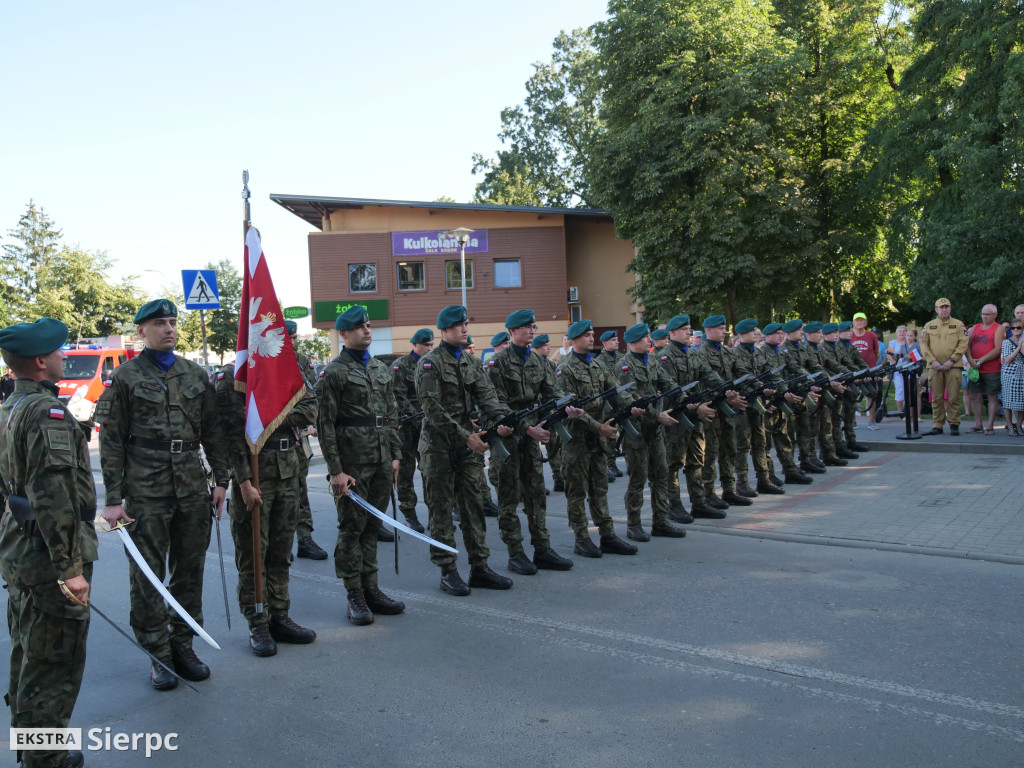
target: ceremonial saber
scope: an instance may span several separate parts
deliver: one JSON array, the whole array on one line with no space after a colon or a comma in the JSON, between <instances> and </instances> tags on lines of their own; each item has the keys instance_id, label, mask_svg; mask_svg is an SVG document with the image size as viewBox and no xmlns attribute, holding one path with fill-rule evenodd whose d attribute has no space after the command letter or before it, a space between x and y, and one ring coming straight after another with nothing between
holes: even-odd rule
<instances>
[{"instance_id":1,"label":"ceremonial saber","mask_svg":"<svg viewBox=\"0 0 1024 768\"><path fill-rule=\"evenodd\" d=\"M170 593L163 583L155 574L148 564L124 527L124 521L119 521L114 527L108 527L102 518L97 518L96 522L105 532L115 531L121 539L126 549L139 568L153 586L162 596L168 604L200 637L217 650L222 650L217 643L180 604Z\"/></svg>"},{"instance_id":2,"label":"ceremonial saber","mask_svg":"<svg viewBox=\"0 0 1024 768\"><path fill-rule=\"evenodd\" d=\"M424 534L418 532L404 524L387 517L387 515L374 507L353 491L350 490L347 496L355 503L369 513L392 526L397 530L400 530L431 545L446 551L458 555L458 550L445 544L439 542Z\"/></svg>"},{"instance_id":3,"label":"ceremonial saber","mask_svg":"<svg viewBox=\"0 0 1024 768\"><path fill-rule=\"evenodd\" d=\"M58 583L63 593L77 604L83 606L87 605L138 649L147 654L154 663L170 673L192 690L199 693L197 689L166 664L142 646L123 629L98 608L91 598L85 603L78 599L62 579Z\"/></svg>"},{"instance_id":4,"label":"ceremonial saber","mask_svg":"<svg viewBox=\"0 0 1024 768\"><path fill-rule=\"evenodd\" d=\"M216 509L211 504L211 509L213 521L213 525L216 530L216 534L218 551L218 557L220 565L220 573L222 584L226 619L228 630L231 630L230 610L222 546L222 538Z\"/></svg>"},{"instance_id":5,"label":"ceremonial saber","mask_svg":"<svg viewBox=\"0 0 1024 768\"><path fill-rule=\"evenodd\" d=\"M395 532L395 549L394 564L396 576L399 574L399 534L397 530ZM391 493L392 516L394 521L397 522L397 506L394 486L392 486Z\"/></svg>"}]
</instances>

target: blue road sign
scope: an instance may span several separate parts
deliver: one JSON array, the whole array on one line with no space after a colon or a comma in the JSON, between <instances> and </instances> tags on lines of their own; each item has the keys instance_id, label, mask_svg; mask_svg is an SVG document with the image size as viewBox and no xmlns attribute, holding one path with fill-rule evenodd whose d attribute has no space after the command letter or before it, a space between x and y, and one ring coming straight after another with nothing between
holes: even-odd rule
<instances>
[{"instance_id":1,"label":"blue road sign","mask_svg":"<svg viewBox=\"0 0 1024 768\"><path fill-rule=\"evenodd\" d=\"M185 308L189 310L202 309L220 309L220 303L215 270L182 270L183 290L185 298Z\"/></svg>"}]
</instances>

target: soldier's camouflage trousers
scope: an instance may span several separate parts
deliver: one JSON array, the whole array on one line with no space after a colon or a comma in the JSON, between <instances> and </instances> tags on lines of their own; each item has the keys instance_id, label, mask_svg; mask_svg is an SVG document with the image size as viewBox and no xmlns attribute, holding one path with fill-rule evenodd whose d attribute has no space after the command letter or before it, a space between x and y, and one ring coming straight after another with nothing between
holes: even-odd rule
<instances>
[{"instance_id":1,"label":"soldier's camouflage trousers","mask_svg":"<svg viewBox=\"0 0 1024 768\"><path fill-rule=\"evenodd\" d=\"M821 410L820 406L815 408L813 412L809 412L807 408L801 405L795 410L795 416L790 421L791 435L795 432L794 442L799 448L799 459L801 463L817 457L816 442L818 419L818 411Z\"/></svg>"},{"instance_id":2,"label":"soldier's camouflage trousers","mask_svg":"<svg viewBox=\"0 0 1024 768\"><path fill-rule=\"evenodd\" d=\"M658 424L650 425L644 424L639 438L625 438L623 442L629 477L629 481L625 496L625 503L627 514L627 526L641 526L641 514L643 506L644 490L649 479L651 484L652 521L654 525L659 525L667 522L668 508L668 472L663 431Z\"/></svg>"},{"instance_id":3,"label":"soldier's camouflage trousers","mask_svg":"<svg viewBox=\"0 0 1024 768\"><path fill-rule=\"evenodd\" d=\"M828 403L826 399L823 395L815 412L817 419L817 435L821 456L827 459L836 458L835 445L832 438L832 405Z\"/></svg>"},{"instance_id":4,"label":"soldier's camouflage trousers","mask_svg":"<svg viewBox=\"0 0 1024 768\"><path fill-rule=\"evenodd\" d=\"M843 413L844 405L847 399L847 393L836 394L836 399L830 408L831 413L830 418L831 434L834 450L845 446L847 442L843 432Z\"/></svg>"},{"instance_id":5,"label":"soldier's camouflage trousers","mask_svg":"<svg viewBox=\"0 0 1024 768\"><path fill-rule=\"evenodd\" d=\"M614 534L614 525L609 509L607 496L608 492L607 457L596 436L577 436L563 446L562 451L566 500L569 525L577 537L589 536L585 502L589 499L590 517L602 537Z\"/></svg>"},{"instance_id":6,"label":"soldier's camouflage trousers","mask_svg":"<svg viewBox=\"0 0 1024 768\"><path fill-rule=\"evenodd\" d=\"M310 463L310 459L306 457L301 441L297 448L300 466L299 471L300 493L295 526L295 533L299 539L312 537L313 525L311 509L308 497L308 491L307 480Z\"/></svg>"},{"instance_id":7,"label":"soldier's camouflage trousers","mask_svg":"<svg viewBox=\"0 0 1024 768\"><path fill-rule=\"evenodd\" d=\"M685 470L685 480L689 498L692 502L704 497L701 475L705 457L704 423L697 421L693 430L688 431L682 426L664 428L668 471L668 479L667 483L669 499L682 501L679 478L679 470ZM691 415L691 419L697 419L696 415Z\"/></svg>"},{"instance_id":8,"label":"soldier's camouflage trousers","mask_svg":"<svg viewBox=\"0 0 1024 768\"><path fill-rule=\"evenodd\" d=\"M262 617L255 610L254 564L252 516L245 508L237 482L232 484L230 508L230 526L235 552L235 561L238 572L237 597L241 611L250 626L257 622L278 615L287 615L290 606L289 583L291 546L295 534L296 512L300 507L301 483L297 475L286 480L275 479L261 481L260 490L263 503L260 507L260 525L265 613Z\"/></svg>"},{"instance_id":9,"label":"soldier's camouflage trousers","mask_svg":"<svg viewBox=\"0 0 1024 768\"><path fill-rule=\"evenodd\" d=\"M848 392L846 397L843 400L843 429L846 442L851 444L857 442L856 433L856 420L858 399L856 395Z\"/></svg>"},{"instance_id":10,"label":"soldier's camouflage trousers","mask_svg":"<svg viewBox=\"0 0 1024 768\"><path fill-rule=\"evenodd\" d=\"M88 609L70 602L61 592L57 584L53 583L22 589L9 586L7 618L11 644L8 692L5 699L11 711L11 728L67 728L80 690L85 666L87 637L90 623ZM66 750L56 751L20 751L18 757L25 768L59 766L67 754ZM83 574L90 583L92 579L92 562L83 565Z\"/></svg>"},{"instance_id":11,"label":"soldier's camouflage trousers","mask_svg":"<svg viewBox=\"0 0 1024 768\"><path fill-rule=\"evenodd\" d=\"M415 514L418 499L414 488L414 479L418 458L418 452L417 448L422 427L418 425L411 426L403 425L399 429L402 451L398 477L397 494L399 509L407 517Z\"/></svg>"},{"instance_id":12,"label":"soldier's camouflage trousers","mask_svg":"<svg viewBox=\"0 0 1024 768\"><path fill-rule=\"evenodd\" d=\"M766 434L766 415L761 414L752 408L748 409L741 417L741 421L745 421L745 428L749 435L749 452L756 477L761 478L770 474L772 464L768 453L769 447ZM737 461L737 477L739 482L747 482L748 477L746 461L741 461L738 454Z\"/></svg>"},{"instance_id":13,"label":"soldier's camouflage trousers","mask_svg":"<svg viewBox=\"0 0 1024 768\"><path fill-rule=\"evenodd\" d=\"M429 512L428 524L431 538L456 548L452 508L458 506L464 549L471 565L485 565L490 554L486 541L486 531L481 488L485 486L483 458L466 448L458 448L453 453L424 451L419 455L425 498ZM456 568L457 555L431 546L431 561L441 569L443 573Z\"/></svg>"},{"instance_id":14,"label":"soldier's camouflage trousers","mask_svg":"<svg viewBox=\"0 0 1024 768\"><path fill-rule=\"evenodd\" d=\"M776 454L782 465L784 474L798 474L799 468L794 458L794 447L790 432L790 423L796 417L786 414L783 410L779 410L768 417L767 428L770 432L771 438L774 445ZM769 472L772 471L773 465L769 458Z\"/></svg>"},{"instance_id":15,"label":"soldier's camouflage trousers","mask_svg":"<svg viewBox=\"0 0 1024 768\"><path fill-rule=\"evenodd\" d=\"M127 528L132 539L150 567L162 582L169 570L168 591L197 622L203 626L202 595L206 553L210 543L212 514L210 499L204 494L183 498L127 499L125 505L127 514L137 521ZM159 659L169 656L172 644L179 647L192 647L193 631L177 613L168 607L163 598L129 556L131 614L130 622L139 643Z\"/></svg>"},{"instance_id":16,"label":"soldier's camouflage trousers","mask_svg":"<svg viewBox=\"0 0 1024 768\"><path fill-rule=\"evenodd\" d=\"M377 533L381 526L381 521L344 496L337 496L335 500L338 522L338 536L334 553L335 572L348 590L373 586L378 584ZM393 477L391 461L371 464L346 465L344 471L356 480L353 490L379 511L386 511L390 502Z\"/></svg>"},{"instance_id":17,"label":"soldier's camouflage trousers","mask_svg":"<svg viewBox=\"0 0 1024 768\"><path fill-rule=\"evenodd\" d=\"M552 430L550 440L546 447L546 454L553 478L562 477L562 451L563 445L560 437Z\"/></svg>"},{"instance_id":18,"label":"soldier's camouflage trousers","mask_svg":"<svg viewBox=\"0 0 1024 768\"><path fill-rule=\"evenodd\" d=\"M523 502L531 537L531 543L535 548L546 549L550 547L550 536L546 526L546 491L539 446L533 438L516 436L502 439L511 456L498 464L498 484L499 528L502 540L506 544L510 557L523 551L523 533L517 510L519 502Z\"/></svg>"},{"instance_id":19,"label":"soldier's camouflage trousers","mask_svg":"<svg viewBox=\"0 0 1024 768\"><path fill-rule=\"evenodd\" d=\"M735 490L736 482L735 476L736 444L735 428L733 422L720 412L710 425L705 426L705 462L702 469L702 481L706 498L713 494L715 479L715 464L717 459L720 480L723 490Z\"/></svg>"}]
</instances>

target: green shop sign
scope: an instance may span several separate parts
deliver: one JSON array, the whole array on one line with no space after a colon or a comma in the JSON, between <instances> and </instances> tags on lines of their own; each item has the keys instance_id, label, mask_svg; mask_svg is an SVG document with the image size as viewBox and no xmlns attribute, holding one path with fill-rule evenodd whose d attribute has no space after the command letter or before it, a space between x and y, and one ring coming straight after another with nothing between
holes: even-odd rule
<instances>
[{"instance_id":1,"label":"green shop sign","mask_svg":"<svg viewBox=\"0 0 1024 768\"><path fill-rule=\"evenodd\" d=\"M296 306L288 307L283 309L283 315L285 319L292 319L292 320L305 318L309 316L309 311L308 307Z\"/></svg>"},{"instance_id":2,"label":"green shop sign","mask_svg":"<svg viewBox=\"0 0 1024 768\"><path fill-rule=\"evenodd\" d=\"M385 320L389 318L387 299L375 299L377 300L353 301L320 301L314 303L314 321L334 323L339 315L354 306L364 306L371 320Z\"/></svg>"}]
</instances>

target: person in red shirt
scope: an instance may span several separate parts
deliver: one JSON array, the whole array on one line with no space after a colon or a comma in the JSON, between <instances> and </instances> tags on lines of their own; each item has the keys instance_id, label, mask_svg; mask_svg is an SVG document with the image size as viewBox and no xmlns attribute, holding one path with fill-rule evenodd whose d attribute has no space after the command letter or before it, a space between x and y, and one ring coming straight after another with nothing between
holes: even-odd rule
<instances>
[{"instance_id":1,"label":"person in red shirt","mask_svg":"<svg viewBox=\"0 0 1024 768\"><path fill-rule=\"evenodd\" d=\"M868 322L865 313L859 312L853 316L853 330L850 343L858 351L865 363L865 367L873 367L878 364L879 350L879 339L875 334L867 329ZM872 379L867 403L868 417L868 428L873 430L878 428L875 425L875 416L878 400L879 381Z\"/></svg>"},{"instance_id":2,"label":"person in red shirt","mask_svg":"<svg viewBox=\"0 0 1024 768\"><path fill-rule=\"evenodd\" d=\"M967 431L976 433L984 431L985 435L994 435L994 420L999 407L998 396L1001 390L1001 349L1005 334L1005 326L996 322L997 310L995 304L984 305L981 312L982 322L971 328L967 356L971 366L979 370L979 377L977 381L970 381L968 389L976 421L974 427ZM986 426L982 427L983 407L982 401L984 394L988 394L988 420Z\"/></svg>"}]
</instances>

